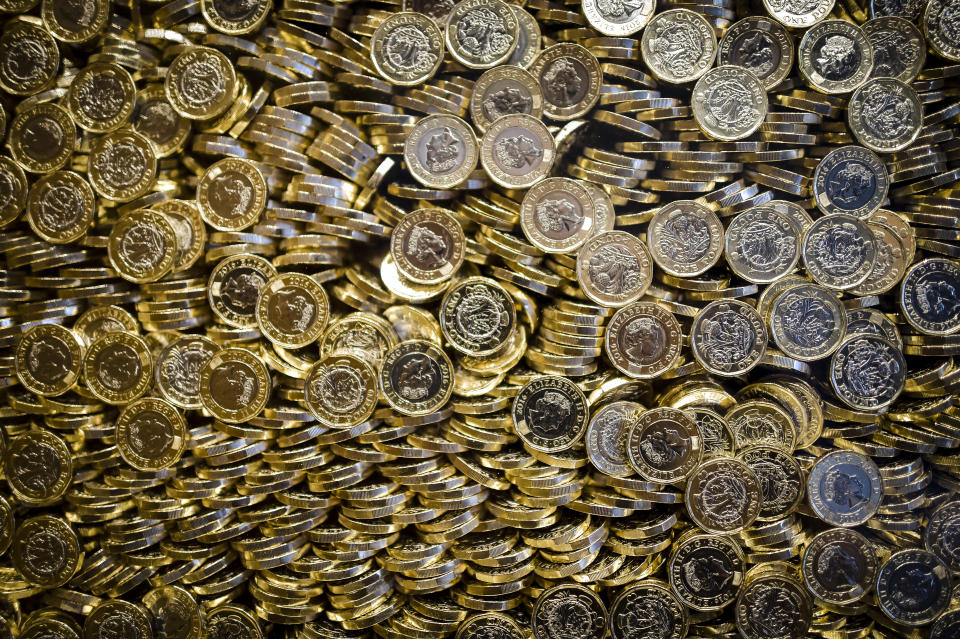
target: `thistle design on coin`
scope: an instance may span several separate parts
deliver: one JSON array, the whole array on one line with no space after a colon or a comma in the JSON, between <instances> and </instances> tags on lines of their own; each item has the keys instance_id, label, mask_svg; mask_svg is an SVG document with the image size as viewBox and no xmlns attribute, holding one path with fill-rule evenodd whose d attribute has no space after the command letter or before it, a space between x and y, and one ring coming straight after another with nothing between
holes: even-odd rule
<instances>
[{"instance_id":1,"label":"thistle design on coin","mask_svg":"<svg viewBox=\"0 0 960 639\"><path fill-rule=\"evenodd\" d=\"M691 331L691 345L694 356L705 368L715 374L733 376L742 374L757 366L765 351L768 335L764 322L755 309L747 304L737 300L718 300L703 308L696 316Z\"/></svg>"},{"instance_id":2,"label":"thistle design on coin","mask_svg":"<svg viewBox=\"0 0 960 639\"><path fill-rule=\"evenodd\" d=\"M723 250L723 226L713 211L698 202L687 200L678 200L660 207L650 222L647 233L647 238L651 255L658 266L671 275L687 277L702 274L716 264Z\"/></svg>"},{"instance_id":3,"label":"thistle design on coin","mask_svg":"<svg viewBox=\"0 0 960 639\"><path fill-rule=\"evenodd\" d=\"M843 290L855 287L867 279L875 264L877 248L872 231L863 220L853 216L839 213L824 216L815 221L805 234L803 245L803 259L807 271L818 283L835 290Z\"/></svg>"}]
</instances>

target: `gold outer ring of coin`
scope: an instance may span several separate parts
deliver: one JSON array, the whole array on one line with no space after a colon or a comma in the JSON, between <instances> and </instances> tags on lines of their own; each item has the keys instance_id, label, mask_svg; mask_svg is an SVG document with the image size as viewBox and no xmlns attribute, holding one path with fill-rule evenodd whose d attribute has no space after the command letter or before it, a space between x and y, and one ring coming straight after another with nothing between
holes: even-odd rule
<instances>
[{"instance_id":1,"label":"gold outer ring of coin","mask_svg":"<svg viewBox=\"0 0 960 639\"><path fill-rule=\"evenodd\" d=\"M179 460L187 444L187 431L185 419L174 406L165 400L154 398L141 398L126 405L121 411L116 422L117 450L125 462L138 470L149 472L156 472L172 466Z\"/></svg>"},{"instance_id":2,"label":"gold outer ring of coin","mask_svg":"<svg viewBox=\"0 0 960 639\"><path fill-rule=\"evenodd\" d=\"M448 280L461 268L465 255L466 240L461 223L444 209L438 208L417 209L404 216L391 232L390 252L398 269L403 276L413 282L420 284L434 284Z\"/></svg>"},{"instance_id":3,"label":"gold outer ring of coin","mask_svg":"<svg viewBox=\"0 0 960 639\"><path fill-rule=\"evenodd\" d=\"M420 340L407 340L396 345L385 353L378 376L380 389L387 402L396 410L404 415L415 416L427 415L443 407L451 397L453 390L453 364L444 351L431 342Z\"/></svg>"},{"instance_id":4,"label":"gold outer ring of coin","mask_svg":"<svg viewBox=\"0 0 960 639\"><path fill-rule=\"evenodd\" d=\"M556 154L556 144L553 136L547 128L539 119L527 114L511 114L502 116L492 123L485 132L481 141L480 162L487 174L495 183L507 188L529 188L548 175L552 169ZM500 164L508 159L510 164Z\"/></svg>"},{"instance_id":5,"label":"gold outer ring of coin","mask_svg":"<svg viewBox=\"0 0 960 639\"><path fill-rule=\"evenodd\" d=\"M430 188L444 189L459 186L475 171L478 161L479 149L475 134L471 126L461 118L448 114L435 114L422 118L407 135L404 144L404 158L407 169L419 183Z\"/></svg>"},{"instance_id":6,"label":"gold outer ring of coin","mask_svg":"<svg viewBox=\"0 0 960 639\"><path fill-rule=\"evenodd\" d=\"M243 423L249 421L258 415L266 405L271 391L271 377L266 365L253 353L247 349L232 347L223 349L214 354L201 369L200 382L200 394L203 407L218 419L230 423Z\"/></svg>"},{"instance_id":7,"label":"gold outer ring of coin","mask_svg":"<svg viewBox=\"0 0 960 639\"><path fill-rule=\"evenodd\" d=\"M646 65L658 80L674 84L684 84L698 79L712 67L718 49L715 31L708 21L701 14L685 9L671 9L654 15L645 28L641 40L641 54ZM655 53L656 49L664 44L657 42L662 38L668 38L671 31L683 30L684 37L699 40L699 55L682 69L670 68L661 63Z\"/></svg>"},{"instance_id":8,"label":"gold outer ring of coin","mask_svg":"<svg viewBox=\"0 0 960 639\"><path fill-rule=\"evenodd\" d=\"M673 276L688 277L699 275L709 270L718 262L723 252L724 228L717 215L707 206L692 200L676 200L659 208L649 223L647 233L647 241L651 255L655 263L665 272ZM689 224L694 228L699 228L701 237L705 231L707 237L707 246L690 246L688 242L681 239L677 225Z\"/></svg>"},{"instance_id":9,"label":"gold outer ring of coin","mask_svg":"<svg viewBox=\"0 0 960 639\"><path fill-rule=\"evenodd\" d=\"M238 231L248 228L258 221L266 206L267 198L267 183L261 171L250 161L234 158L224 158L210 166L201 176L196 189L196 199L203 220L215 229L223 231ZM238 203L231 200L226 194L231 189L241 189L250 195L239 205L243 208L237 213Z\"/></svg>"},{"instance_id":10,"label":"gold outer ring of coin","mask_svg":"<svg viewBox=\"0 0 960 639\"><path fill-rule=\"evenodd\" d=\"M488 69L507 61L513 53L517 45L519 36L519 26L517 18L509 4L500 0L461 0L451 8L446 20L445 31L446 47L453 59L470 69ZM486 21L489 29L496 29L501 37L487 40L471 37L471 27L477 19ZM476 16L465 21L464 19L472 15ZM475 49L470 51L467 42ZM491 20L497 20L496 25ZM462 27L461 22L467 22Z\"/></svg>"},{"instance_id":11,"label":"gold outer ring of coin","mask_svg":"<svg viewBox=\"0 0 960 639\"><path fill-rule=\"evenodd\" d=\"M39 237L52 244L68 244L79 240L90 230L96 213L96 198L90 183L79 175L71 171L57 171L42 176L31 185L26 201L27 220L31 228ZM73 205L68 210L63 204L67 200Z\"/></svg>"},{"instance_id":12,"label":"gold outer ring of coin","mask_svg":"<svg viewBox=\"0 0 960 639\"><path fill-rule=\"evenodd\" d=\"M393 85L402 86L413 86L421 84L430 79L441 66L444 56L444 44L442 31L433 20L422 13L404 10L389 16L379 24L372 37L370 45L370 55L376 71ZM394 39L401 38L403 31L410 29L416 30L428 44L429 49L421 53L421 57L433 62L424 68L407 69L395 62L387 50L392 44ZM423 64L419 58L418 63Z\"/></svg>"},{"instance_id":13,"label":"gold outer ring of coin","mask_svg":"<svg viewBox=\"0 0 960 639\"><path fill-rule=\"evenodd\" d=\"M652 283L653 277L652 259L646 245L628 232L614 230L598 234L588 239L578 253L576 268L577 277L584 294L591 300L602 306L616 308L627 305L643 296Z\"/></svg>"},{"instance_id":14,"label":"gold outer ring of coin","mask_svg":"<svg viewBox=\"0 0 960 639\"><path fill-rule=\"evenodd\" d=\"M860 144L877 153L891 153L905 149L914 143L919 134L923 124L923 106L916 92L908 85L894 78L873 78L866 82L853 92L847 107L847 119L854 136ZM884 104L891 108L896 108L901 117L896 120L896 125L900 130L892 130L883 127L882 123L873 115L878 104Z\"/></svg>"},{"instance_id":15,"label":"gold outer ring of coin","mask_svg":"<svg viewBox=\"0 0 960 639\"><path fill-rule=\"evenodd\" d=\"M84 380L89 391L100 400L113 405L125 405L146 393L152 382L153 360L149 347L145 340L138 335L125 332L111 332L97 338L88 346L84 358Z\"/></svg>"},{"instance_id":16,"label":"gold outer ring of coin","mask_svg":"<svg viewBox=\"0 0 960 639\"><path fill-rule=\"evenodd\" d=\"M81 374L84 350L84 344L78 335L70 330L57 324L41 324L30 328L22 334L17 344L15 355L15 365L17 378L26 389L43 397L53 397L64 394L75 386Z\"/></svg>"},{"instance_id":17,"label":"gold outer ring of coin","mask_svg":"<svg viewBox=\"0 0 960 639\"><path fill-rule=\"evenodd\" d=\"M793 29L801 29L811 27L825 19L834 8L835 0L818 0L813 7L802 13L794 11L792 6L775 4L770 0L764 0L763 3L769 14L786 27Z\"/></svg>"},{"instance_id":18,"label":"gold outer ring of coin","mask_svg":"<svg viewBox=\"0 0 960 639\"><path fill-rule=\"evenodd\" d=\"M173 229L165 216L153 211L142 209L128 214L116 222L110 232L108 240L108 257L111 265L123 279L136 283L155 282L172 269L175 255L176 238ZM136 255L130 253L134 248L138 251Z\"/></svg>"},{"instance_id":19,"label":"gold outer ring of coin","mask_svg":"<svg viewBox=\"0 0 960 639\"><path fill-rule=\"evenodd\" d=\"M512 409L512 416L516 433L530 449L544 453L553 454L567 450L576 445L586 432L589 415L587 400L582 391L567 378L554 375L546 375L533 378L523 386L515 398ZM567 428L557 433L558 426Z\"/></svg>"},{"instance_id":20,"label":"gold outer ring of coin","mask_svg":"<svg viewBox=\"0 0 960 639\"><path fill-rule=\"evenodd\" d=\"M781 24L764 16L749 16L733 24L726 31L719 44L718 57L718 65L738 64L753 72L767 91L772 90L787 78L792 70L795 56L795 44L792 36ZM770 65L746 66L747 56L743 56L739 46L747 47L756 43L758 35L764 46L776 46L778 55L773 57L778 61L776 66Z\"/></svg>"},{"instance_id":21,"label":"gold outer ring of coin","mask_svg":"<svg viewBox=\"0 0 960 639\"><path fill-rule=\"evenodd\" d=\"M739 300L721 300L712 302L698 312L691 328L691 349L696 360L708 371L714 374L724 376L737 376L749 371L759 364L766 350L768 335L764 320L753 307ZM739 332L753 332L752 338L746 341L747 348L741 348L737 359L731 359L725 355L719 359L710 351L718 346L714 342L727 329L724 325L737 326ZM715 327L720 333L714 333Z\"/></svg>"},{"instance_id":22,"label":"gold outer ring of coin","mask_svg":"<svg viewBox=\"0 0 960 639\"><path fill-rule=\"evenodd\" d=\"M239 91L239 82L233 65L223 53L211 47L193 46L182 52L170 63L164 83L166 97L173 109L183 117L192 120L211 120L222 114L234 103ZM203 69L203 73L216 74L216 80L204 86L209 90L201 96L198 91L186 91L191 67Z\"/></svg>"},{"instance_id":23,"label":"gold outer ring of coin","mask_svg":"<svg viewBox=\"0 0 960 639\"><path fill-rule=\"evenodd\" d=\"M201 12L207 23L213 28L222 33L230 35L243 35L257 31L267 19L273 8L273 0L255 0L252 4L252 11L248 8L249 4L243 6L247 9L238 19L222 14L220 7L220 3L229 4L219 0L200 0Z\"/></svg>"},{"instance_id":24,"label":"gold outer ring of coin","mask_svg":"<svg viewBox=\"0 0 960 639\"><path fill-rule=\"evenodd\" d=\"M712 68L699 78L694 86L691 98L694 118L704 133L711 138L724 141L731 141L746 138L759 129L764 122L767 111L767 100L766 89L759 79L750 71L738 66L725 65ZM736 118L730 118L723 109L733 107L730 100L737 100ZM722 106L714 102L716 92L728 96ZM737 98L729 97L731 93Z\"/></svg>"},{"instance_id":25,"label":"gold outer ring of coin","mask_svg":"<svg viewBox=\"0 0 960 639\"><path fill-rule=\"evenodd\" d=\"M873 53L869 41L861 28L846 20L822 20L807 30L798 45L797 58L801 76L816 90L829 94L843 94L852 92L868 79L873 63ZM816 58L814 51L818 44L832 36L840 36L846 41L851 41L857 50L857 66L844 77L836 78L825 76L818 67L820 63Z\"/></svg>"}]
</instances>

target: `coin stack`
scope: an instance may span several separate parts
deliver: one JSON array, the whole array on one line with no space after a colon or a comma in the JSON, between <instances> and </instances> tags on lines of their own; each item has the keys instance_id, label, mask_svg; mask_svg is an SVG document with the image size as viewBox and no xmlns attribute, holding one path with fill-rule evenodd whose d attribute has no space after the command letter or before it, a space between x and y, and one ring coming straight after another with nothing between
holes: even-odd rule
<instances>
[{"instance_id":1,"label":"coin stack","mask_svg":"<svg viewBox=\"0 0 960 639\"><path fill-rule=\"evenodd\" d=\"M746 639L948 639L960 636L960 196L960 0L592 0L356 0L0 0L0 229L0 458L0 639L294 639L663 639L739 637Z\"/></svg>"}]
</instances>

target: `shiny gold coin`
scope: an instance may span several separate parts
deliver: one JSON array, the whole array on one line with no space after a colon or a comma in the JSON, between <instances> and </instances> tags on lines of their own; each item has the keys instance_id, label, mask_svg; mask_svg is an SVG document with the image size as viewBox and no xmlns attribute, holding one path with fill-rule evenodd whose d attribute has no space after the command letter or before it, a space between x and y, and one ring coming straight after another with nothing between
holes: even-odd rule
<instances>
[{"instance_id":1,"label":"shiny gold coin","mask_svg":"<svg viewBox=\"0 0 960 639\"><path fill-rule=\"evenodd\" d=\"M795 55L794 39L785 28L776 22L764 16L749 16L731 25L724 35L719 45L718 65L733 65L744 68L754 74L768 92L786 79L792 69Z\"/></svg>"},{"instance_id":2,"label":"shiny gold coin","mask_svg":"<svg viewBox=\"0 0 960 639\"><path fill-rule=\"evenodd\" d=\"M312 343L318 339L326 328L329 312L329 302L325 289L309 275L288 272L279 275L266 282L258 297L256 313L257 323L263 335L272 342L285 348L300 348Z\"/></svg>"},{"instance_id":3,"label":"shiny gold coin","mask_svg":"<svg viewBox=\"0 0 960 639\"><path fill-rule=\"evenodd\" d=\"M17 500L32 506L46 506L56 503L65 495L70 486L73 476L73 463L70 450L61 438L48 431L40 429L28 431L11 439L4 458L4 466L8 484Z\"/></svg>"},{"instance_id":4,"label":"shiny gold coin","mask_svg":"<svg viewBox=\"0 0 960 639\"><path fill-rule=\"evenodd\" d=\"M58 170L65 165L76 148L76 127L68 112L64 108L52 103L42 103L23 110L11 122L8 136L11 156L25 171L32 173L47 173Z\"/></svg>"},{"instance_id":5,"label":"shiny gold coin","mask_svg":"<svg viewBox=\"0 0 960 639\"><path fill-rule=\"evenodd\" d=\"M103 32L110 21L111 11L111 3L107 0L91 0L81 3L65 2L57 0L43 0L41 14L45 28L58 40L71 44L84 43L93 39Z\"/></svg>"},{"instance_id":6,"label":"shiny gold coin","mask_svg":"<svg viewBox=\"0 0 960 639\"><path fill-rule=\"evenodd\" d=\"M476 357L494 355L507 345L517 327L515 302L508 292L497 281L480 277L470 277L459 281L448 290L441 302L438 318L443 335L451 347L464 354Z\"/></svg>"},{"instance_id":7,"label":"shiny gold coin","mask_svg":"<svg viewBox=\"0 0 960 639\"><path fill-rule=\"evenodd\" d=\"M499 65L509 59L518 43L519 29L517 18L509 4L500 0L462 0L452 7L446 19L445 32L447 48L454 60L471 69L486 69ZM483 25L482 29L489 33L489 37L477 37L478 25Z\"/></svg>"},{"instance_id":8,"label":"shiny gold coin","mask_svg":"<svg viewBox=\"0 0 960 639\"><path fill-rule=\"evenodd\" d=\"M413 282L423 284L434 284L447 280L455 274L463 263L466 239L460 222L449 214L445 209L419 209L407 215L395 226L391 236L390 252L401 274Z\"/></svg>"},{"instance_id":9,"label":"shiny gold coin","mask_svg":"<svg viewBox=\"0 0 960 639\"><path fill-rule=\"evenodd\" d=\"M622 372L631 377L644 379L655 378L674 367L679 358L683 343L683 337L680 325L672 313L654 303L638 301L621 308L613 316L608 325L604 339L605 352L613 365Z\"/></svg>"},{"instance_id":10,"label":"shiny gold coin","mask_svg":"<svg viewBox=\"0 0 960 639\"><path fill-rule=\"evenodd\" d=\"M172 269L174 261L176 241L173 229L164 215L148 210L139 210L128 214L115 223L110 232L108 243L108 256L110 263L120 276L129 281L137 283L151 282L160 279Z\"/></svg>"},{"instance_id":11,"label":"shiny gold coin","mask_svg":"<svg viewBox=\"0 0 960 639\"><path fill-rule=\"evenodd\" d=\"M125 406L116 420L117 450L125 462L138 470L152 472L156 472L172 466L179 460L186 447L187 441L186 423L177 408L162 399L150 398L141 398Z\"/></svg>"},{"instance_id":12,"label":"shiny gold coin","mask_svg":"<svg viewBox=\"0 0 960 639\"><path fill-rule=\"evenodd\" d=\"M240 4L227 0L201 0L201 12L207 23L215 30L230 35L242 35L255 32L263 25L273 8L273 0L254 0Z\"/></svg>"},{"instance_id":13,"label":"shiny gold coin","mask_svg":"<svg viewBox=\"0 0 960 639\"><path fill-rule=\"evenodd\" d=\"M576 445L586 432L589 416L587 401L582 391L566 377L556 376L541 376L533 379L524 385L516 397L513 405L512 414L515 430L526 446L534 450L547 453L558 453L569 449Z\"/></svg>"},{"instance_id":14,"label":"shiny gold coin","mask_svg":"<svg viewBox=\"0 0 960 639\"><path fill-rule=\"evenodd\" d=\"M241 254L228 257L219 262L211 272L208 282L208 302L215 315L224 323L237 328L251 328L257 326L256 310L259 297L266 283L279 274L269 261L257 255Z\"/></svg>"},{"instance_id":15,"label":"shiny gold coin","mask_svg":"<svg viewBox=\"0 0 960 639\"><path fill-rule=\"evenodd\" d=\"M198 207L195 201L179 200L166 200L151 206L153 210L164 215L174 231L176 242L176 250L173 273L181 272L193 266L203 254L207 237L206 228Z\"/></svg>"},{"instance_id":16,"label":"shiny gold coin","mask_svg":"<svg viewBox=\"0 0 960 639\"><path fill-rule=\"evenodd\" d=\"M70 86L66 102L75 122L80 128L95 133L103 133L117 129L129 119L133 111L136 92L136 86L129 72L118 65L110 63L94 63L79 71Z\"/></svg>"},{"instance_id":17,"label":"shiny gold coin","mask_svg":"<svg viewBox=\"0 0 960 639\"><path fill-rule=\"evenodd\" d=\"M60 65L60 53L58 45L51 32L46 29L34 18L15 18L5 24L0 40L0 88L14 95L31 95L47 89L54 83Z\"/></svg>"},{"instance_id":18,"label":"shiny gold coin","mask_svg":"<svg viewBox=\"0 0 960 639\"><path fill-rule=\"evenodd\" d=\"M626 448L631 465L638 474L649 481L666 484L680 482L694 472L700 462L702 454L701 438L694 418L686 412L670 407L657 407L644 412L631 427L626 443Z\"/></svg>"},{"instance_id":19,"label":"shiny gold coin","mask_svg":"<svg viewBox=\"0 0 960 639\"><path fill-rule=\"evenodd\" d=\"M209 120L223 114L231 105L237 97L239 86L233 64L224 54L215 49L207 47L191 47L178 55L170 64L165 79L164 89L169 103L176 112L185 118L192 120Z\"/></svg>"},{"instance_id":20,"label":"shiny gold coin","mask_svg":"<svg viewBox=\"0 0 960 639\"><path fill-rule=\"evenodd\" d=\"M138 335L125 332L110 332L94 340L87 349L84 359L84 380L87 387L94 396L110 404L117 405L127 404L147 392L152 382L153 366L152 357L147 343Z\"/></svg>"},{"instance_id":21,"label":"shiny gold coin","mask_svg":"<svg viewBox=\"0 0 960 639\"><path fill-rule=\"evenodd\" d=\"M95 195L88 181L72 171L58 171L40 177L30 188L26 203L28 215L27 220L32 230L41 238L53 244L67 244L81 239L91 228L96 211L96 200Z\"/></svg>"},{"instance_id":22,"label":"shiny gold coin","mask_svg":"<svg viewBox=\"0 0 960 639\"><path fill-rule=\"evenodd\" d=\"M128 202L146 194L155 183L157 171L157 160L152 143L148 139L132 130L126 129L108 133L97 139L92 145L88 162L90 181L95 191L104 198L119 202Z\"/></svg>"},{"instance_id":23,"label":"shiny gold coin","mask_svg":"<svg viewBox=\"0 0 960 639\"><path fill-rule=\"evenodd\" d=\"M318 361L308 370L304 385L305 401L311 412L322 425L337 428L351 428L367 421L375 408L378 399L377 374L369 361L347 350L337 350Z\"/></svg>"},{"instance_id":24,"label":"shiny gold coin","mask_svg":"<svg viewBox=\"0 0 960 639\"><path fill-rule=\"evenodd\" d=\"M479 151L477 140L470 125L460 118L453 115L437 114L420 119L406 138L404 149L404 157L407 168L416 180L427 187L444 189L458 186L466 180L476 169Z\"/></svg>"},{"instance_id":25,"label":"shiny gold coin","mask_svg":"<svg viewBox=\"0 0 960 639\"><path fill-rule=\"evenodd\" d=\"M652 283L653 275L652 261L647 247L631 234L621 231L611 231L598 234L588 240L581 249L577 257L576 270L577 278L584 293L591 300L601 305L614 308L624 306L642 297Z\"/></svg>"},{"instance_id":26,"label":"shiny gold coin","mask_svg":"<svg viewBox=\"0 0 960 639\"><path fill-rule=\"evenodd\" d=\"M0 228L6 226L15 221L25 207L28 189L28 183L23 169L14 161L6 157L0 157Z\"/></svg>"},{"instance_id":27,"label":"shiny gold coin","mask_svg":"<svg viewBox=\"0 0 960 639\"><path fill-rule=\"evenodd\" d=\"M179 586L162 586L149 591L143 597L143 604L153 617L153 623L158 635L161 633L169 639L199 639L203 636L205 625L204 618L193 596L185 589Z\"/></svg>"},{"instance_id":28,"label":"shiny gold coin","mask_svg":"<svg viewBox=\"0 0 960 639\"><path fill-rule=\"evenodd\" d=\"M381 391L389 404L398 411L406 415L416 416L429 414L443 407L452 395L453 387L453 366L448 356L439 348L430 342L419 340L409 340L398 344L385 353L379 372L379 383Z\"/></svg>"},{"instance_id":29,"label":"shiny gold coin","mask_svg":"<svg viewBox=\"0 0 960 639\"><path fill-rule=\"evenodd\" d=\"M854 92L848 104L847 115L851 130L858 141L871 150L881 153L890 153L902 150L910 146L918 136L922 127L923 117L923 107L915 91L908 85L896 79L890 78L875 78L869 80Z\"/></svg>"},{"instance_id":30,"label":"shiny gold coin","mask_svg":"<svg viewBox=\"0 0 960 639\"><path fill-rule=\"evenodd\" d=\"M660 207L648 225L647 240L652 258L661 269L671 275L688 277L702 274L716 264L723 252L724 231L721 222L714 212L701 203L690 200L678 200Z\"/></svg>"},{"instance_id":31,"label":"shiny gold coin","mask_svg":"<svg viewBox=\"0 0 960 639\"><path fill-rule=\"evenodd\" d=\"M216 418L229 423L244 423L256 417L265 408L271 392L271 378L266 365L250 351L242 348L225 348L214 354L201 369L200 384L200 394L203 407Z\"/></svg>"},{"instance_id":32,"label":"shiny gold coin","mask_svg":"<svg viewBox=\"0 0 960 639\"><path fill-rule=\"evenodd\" d=\"M258 221L266 206L267 194L267 184L260 170L250 161L233 158L225 158L213 164L205 171L197 185L197 202L204 221L215 229L223 231L238 231L248 228Z\"/></svg>"},{"instance_id":33,"label":"shiny gold coin","mask_svg":"<svg viewBox=\"0 0 960 639\"><path fill-rule=\"evenodd\" d=\"M500 65L483 73L475 84L470 101L470 114L475 127L482 132L486 130L492 122L505 115L520 113L531 115L536 118L541 117L543 110L543 96L540 86L535 78L522 67L509 65Z\"/></svg>"},{"instance_id":34,"label":"shiny gold coin","mask_svg":"<svg viewBox=\"0 0 960 639\"><path fill-rule=\"evenodd\" d=\"M11 548L11 554L18 573L29 583L46 588L58 587L69 581L79 567L82 556L77 536L69 524L59 518L46 515L42 515L25 520L17 529Z\"/></svg>"},{"instance_id":35,"label":"shiny gold coin","mask_svg":"<svg viewBox=\"0 0 960 639\"><path fill-rule=\"evenodd\" d=\"M547 128L539 119L527 114L510 114L502 117L492 123L484 133L481 143L480 161L488 176L496 183L507 188L528 188L547 176L552 170L556 152L556 146L553 136Z\"/></svg>"},{"instance_id":36,"label":"shiny gold coin","mask_svg":"<svg viewBox=\"0 0 960 639\"><path fill-rule=\"evenodd\" d=\"M41 324L30 328L21 336L16 348L15 358L17 378L24 387L31 392L48 397L61 395L74 387L78 381L82 368L84 345L77 334L57 324Z\"/></svg>"},{"instance_id":37,"label":"shiny gold coin","mask_svg":"<svg viewBox=\"0 0 960 639\"><path fill-rule=\"evenodd\" d=\"M752 72L737 66L725 65L710 69L698 79L693 89L692 104L694 117L703 132L713 139L728 141L746 138L760 128L766 116L767 108L766 90L764 86Z\"/></svg>"},{"instance_id":38,"label":"shiny gold coin","mask_svg":"<svg viewBox=\"0 0 960 639\"><path fill-rule=\"evenodd\" d=\"M681 84L694 81L703 76L712 65L717 53L717 40L712 26L701 14L685 9L671 9L654 15L644 30L641 42L641 51L644 62L657 79L674 84Z\"/></svg>"},{"instance_id":39,"label":"shiny gold coin","mask_svg":"<svg viewBox=\"0 0 960 639\"><path fill-rule=\"evenodd\" d=\"M162 349L156 357L154 372L157 387L165 399L181 408L198 409L203 406L200 395L200 379L202 369L209 360L220 348L212 339L199 335L185 335L173 341Z\"/></svg>"},{"instance_id":40,"label":"shiny gold coin","mask_svg":"<svg viewBox=\"0 0 960 639\"><path fill-rule=\"evenodd\" d=\"M135 131L148 138L154 145L158 159L168 157L181 149L186 142L191 132L190 120L185 118L175 111L166 96L163 85L159 84L151 84L137 92L132 119L132 124Z\"/></svg>"},{"instance_id":41,"label":"shiny gold coin","mask_svg":"<svg viewBox=\"0 0 960 639\"><path fill-rule=\"evenodd\" d=\"M593 196L579 181L568 178L555 177L544 179L528 190L522 202L520 223L523 233L534 246L547 253L566 253L581 247L594 232L596 214Z\"/></svg>"}]
</instances>

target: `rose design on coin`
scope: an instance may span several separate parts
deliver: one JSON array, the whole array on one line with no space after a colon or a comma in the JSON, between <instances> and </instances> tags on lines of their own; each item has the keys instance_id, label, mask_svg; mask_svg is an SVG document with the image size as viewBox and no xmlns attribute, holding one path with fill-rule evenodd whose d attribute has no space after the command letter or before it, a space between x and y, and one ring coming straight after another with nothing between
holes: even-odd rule
<instances>
[{"instance_id":1,"label":"rose design on coin","mask_svg":"<svg viewBox=\"0 0 960 639\"><path fill-rule=\"evenodd\" d=\"M347 413L358 408L363 400L363 390L364 384L359 374L354 370L345 366L331 368L323 377L315 380L313 390L315 396L320 397L334 405L340 412Z\"/></svg>"},{"instance_id":2,"label":"rose design on coin","mask_svg":"<svg viewBox=\"0 0 960 639\"><path fill-rule=\"evenodd\" d=\"M457 39L461 46L472 55L479 58L494 58L502 56L506 50L512 47L516 38L510 33L503 19L493 11L485 7L480 7L465 13L460 19L457 30Z\"/></svg>"}]
</instances>

